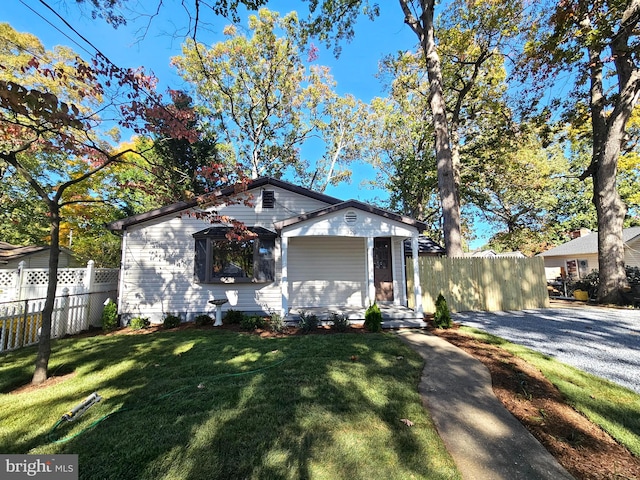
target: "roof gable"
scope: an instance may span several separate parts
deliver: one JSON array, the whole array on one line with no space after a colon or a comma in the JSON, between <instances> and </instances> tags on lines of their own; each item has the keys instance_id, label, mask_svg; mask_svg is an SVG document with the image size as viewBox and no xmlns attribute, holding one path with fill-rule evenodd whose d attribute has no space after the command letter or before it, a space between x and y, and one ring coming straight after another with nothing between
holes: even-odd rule
<instances>
[{"instance_id":1,"label":"roof gable","mask_svg":"<svg viewBox=\"0 0 640 480\"><path fill-rule=\"evenodd\" d=\"M195 198L193 200L177 202L157 209L128 217L127 218L115 221L107 225L108 229L114 231L124 231L127 227L144 222L191 209L204 204L226 197L247 192L270 185L332 205L340 203L339 199L295 185L291 183L270 177L263 177L251 181L246 184L241 184L233 185L212 193Z\"/></svg>"},{"instance_id":2,"label":"roof gable","mask_svg":"<svg viewBox=\"0 0 640 480\"><path fill-rule=\"evenodd\" d=\"M341 210L354 209L408 225L415 227L420 232L424 231L427 227L423 222L382 209L365 203L354 200L350 200L334 204L329 206L309 213L297 216L275 223L275 227L278 231L293 225L310 220L314 220L337 212Z\"/></svg>"}]
</instances>

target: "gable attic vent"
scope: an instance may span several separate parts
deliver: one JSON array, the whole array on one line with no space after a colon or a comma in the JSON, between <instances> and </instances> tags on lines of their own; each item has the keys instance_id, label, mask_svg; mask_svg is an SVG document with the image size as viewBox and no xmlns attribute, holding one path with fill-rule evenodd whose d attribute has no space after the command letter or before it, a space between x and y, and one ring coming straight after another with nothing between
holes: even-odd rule
<instances>
[{"instance_id":1,"label":"gable attic vent","mask_svg":"<svg viewBox=\"0 0 640 480\"><path fill-rule=\"evenodd\" d=\"M275 206L275 192L270 190L266 190L262 192L262 208L267 209L273 209Z\"/></svg>"},{"instance_id":2,"label":"gable attic vent","mask_svg":"<svg viewBox=\"0 0 640 480\"><path fill-rule=\"evenodd\" d=\"M358 217L355 211L349 210L351 211L346 212L344 216L345 223L350 224L355 224L357 221Z\"/></svg>"}]
</instances>

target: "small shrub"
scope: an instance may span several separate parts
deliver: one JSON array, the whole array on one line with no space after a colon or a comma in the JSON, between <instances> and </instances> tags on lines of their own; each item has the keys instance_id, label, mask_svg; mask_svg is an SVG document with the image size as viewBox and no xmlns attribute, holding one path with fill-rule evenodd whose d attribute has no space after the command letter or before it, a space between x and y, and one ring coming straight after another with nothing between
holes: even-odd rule
<instances>
[{"instance_id":1,"label":"small shrub","mask_svg":"<svg viewBox=\"0 0 640 480\"><path fill-rule=\"evenodd\" d=\"M263 328L265 325L265 321L263 317L256 315L246 316L244 314L242 319L240 322L240 326L242 330L252 331L258 328Z\"/></svg>"},{"instance_id":2,"label":"small shrub","mask_svg":"<svg viewBox=\"0 0 640 480\"><path fill-rule=\"evenodd\" d=\"M625 266L627 280L631 286L640 286L640 267L634 266L629 266Z\"/></svg>"},{"instance_id":3,"label":"small shrub","mask_svg":"<svg viewBox=\"0 0 640 480\"><path fill-rule=\"evenodd\" d=\"M117 310L117 306L115 302L109 300L107 304L104 307L101 318L102 327L104 331L108 331L115 330L118 326Z\"/></svg>"},{"instance_id":4,"label":"small shrub","mask_svg":"<svg viewBox=\"0 0 640 480\"><path fill-rule=\"evenodd\" d=\"M382 328L382 314L380 309L378 305L374 303L374 304L369 307L365 313L365 317L364 326L368 331L376 333L381 332Z\"/></svg>"},{"instance_id":5,"label":"small shrub","mask_svg":"<svg viewBox=\"0 0 640 480\"><path fill-rule=\"evenodd\" d=\"M334 329L340 332L346 332L350 327L350 322L347 316L335 313L331 313L331 320L333 324L333 329Z\"/></svg>"},{"instance_id":6,"label":"small shrub","mask_svg":"<svg viewBox=\"0 0 640 480\"><path fill-rule=\"evenodd\" d=\"M231 309L226 311L226 312L223 318L223 323L230 324L241 324L245 316L243 312Z\"/></svg>"},{"instance_id":7,"label":"small shrub","mask_svg":"<svg viewBox=\"0 0 640 480\"><path fill-rule=\"evenodd\" d=\"M208 325L213 323L213 318L206 314L200 314L194 318L194 323L199 326L201 326Z\"/></svg>"},{"instance_id":8,"label":"small shrub","mask_svg":"<svg viewBox=\"0 0 640 480\"><path fill-rule=\"evenodd\" d=\"M272 313L269 319L266 323L267 328L272 332L277 333L281 333L285 331L286 327L284 320L282 316L276 313Z\"/></svg>"},{"instance_id":9,"label":"small shrub","mask_svg":"<svg viewBox=\"0 0 640 480\"><path fill-rule=\"evenodd\" d=\"M165 329L169 329L178 327L181 323L182 322L182 318L178 315L168 314L164 319L163 326Z\"/></svg>"},{"instance_id":10,"label":"small shrub","mask_svg":"<svg viewBox=\"0 0 640 480\"><path fill-rule=\"evenodd\" d=\"M435 303L436 309L434 316L434 325L438 328L449 328L452 326L452 322L450 312L446 300L441 293L437 298Z\"/></svg>"},{"instance_id":11,"label":"small shrub","mask_svg":"<svg viewBox=\"0 0 640 480\"><path fill-rule=\"evenodd\" d=\"M149 319L147 318L139 317L135 317L131 319L129 323L129 327L134 330L138 330L146 328L149 324Z\"/></svg>"},{"instance_id":12,"label":"small shrub","mask_svg":"<svg viewBox=\"0 0 640 480\"><path fill-rule=\"evenodd\" d=\"M319 320L317 315L306 312L300 312L300 319L298 325L302 333L309 333L317 328L319 324Z\"/></svg>"}]
</instances>

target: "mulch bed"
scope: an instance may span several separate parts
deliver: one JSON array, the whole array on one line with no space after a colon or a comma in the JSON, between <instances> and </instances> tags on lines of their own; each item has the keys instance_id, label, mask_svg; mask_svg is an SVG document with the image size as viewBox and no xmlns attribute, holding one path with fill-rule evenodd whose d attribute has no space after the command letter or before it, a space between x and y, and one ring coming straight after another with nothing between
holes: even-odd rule
<instances>
[{"instance_id":1,"label":"mulch bed","mask_svg":"<svg viewBox=\"0 0 640 480\"><path fill-rule=\"evenodd\" d=\"M430 328L431 332L464 350L482 362L491 373L494 393L505 406L545 447L576 479L602 480L607 479L640 479L640 461L599 427L595 425L566 403L562 395L553 384L546 379L539 370L518 357L496 346L484 343L460 332L456 326L446 330Z\"/></svg>"}]
</instances>

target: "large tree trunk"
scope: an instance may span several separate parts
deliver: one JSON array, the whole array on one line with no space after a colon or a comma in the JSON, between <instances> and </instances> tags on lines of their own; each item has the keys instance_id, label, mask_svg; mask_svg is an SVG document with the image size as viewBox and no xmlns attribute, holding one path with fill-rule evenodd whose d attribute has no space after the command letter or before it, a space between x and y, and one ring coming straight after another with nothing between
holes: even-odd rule
<instances>
[{"instance_id":1,"label":"large tree trunk","mask_svg":"<svg viewBox=\"0 0 640 480\"><path fill-rule=\"evenodd\" d=\"M617 189L617 165L625 133L626 115L621 113L619 108L615 108L605 125L605 132L594 132L594 139L598 139L601 143L594 149L599 155L598 160L595 164L592 172L594 194L593 201L596 208L598 225L598 253L599 275L598 301L602 303L620 304L622 300L622 290L628 287L625 269L624 258L623 224L626 213L626 207L622 201Z\"/></svg>"},{"instance_id":2,"label":"large tree trunk","mask_svg":"<svg viewBox=\"0 0 640 480\"><path fill-rule=\"evenodd\" d=\"M627 285L624 263L623 222L626 214L626 209L617 191L616 184L616 173L609 173L616 168L618 157L608 154L606 149L601 161L593 175L594 193L593 201L596 207L598 224L598 252L599 274L598 302L603 303L620 304L622 299L621 292Z\"/></svg>"},{"instance_id":3,"label":"large tree trunk","mask_svg":"<svg viewBox=\"0 0 640 480\"><path fill-rule=\"evenodd\" d=\"M38 350L35 365L35 370L32 380L32 384L39 384L44 382L48 376L48 365L51 352L51 338L52 318L55 300L55 296L57 287L57 280L59 253L59 230L60 224L59 209L57 204L50 203L50 224L51 238L50 247L48 284L45 304L42 314L42 323L38 346Z\"/></svg>"},{"instance_id":4,"label":"large tree trunk","mask_svg":"<svg viewBox=\"0 0 640 480\"><path fill-rule=\"evenodd\" d=\"M399 0L405 16L405 21L417 35L426 60L428 77L430 86L430 105L433 119L435 134L435 145L438 185L443 215L443 230L446 254L450 257L462 257L460 207L457 189L455 168L448 127L440 61L436 48L434 30L434 0L420 0L421 12L419 20L414 17L406 0Z\"/></svg>"},{"instance_id":5,"label":"large tree trunk","mask_svg":"<svg viewBox=\"0 0 640 480\"><path fill-rule=\"evenodd\" d=\"M638 14L640 10L640 1L634 0L629 5L623 16L618 32L614 35L610 46L616 69L619 94L615 100L613 111L607 114L603 82L603 70L601 57L605 48L594 43L588 46L590 78L590 105L592 121L593 143L592 161L587 173L592 175L594 192L593 201L596 208L598 225L598 251L599 275L598 302L618 304L622 302L622 292L628 285L624 265L623 223L626 215L626 208L621 199L617 190L617 166L625 135L626 125L637 102L640 89L640 74L633 60L633 50L629 48L628 41L638 21ZM590 19L586 15L581 23L584 28L591 28Z\"/></svg>"}]
</instances>

